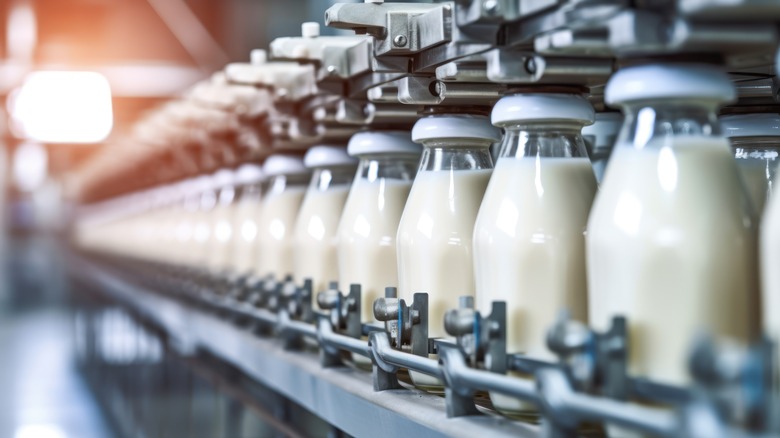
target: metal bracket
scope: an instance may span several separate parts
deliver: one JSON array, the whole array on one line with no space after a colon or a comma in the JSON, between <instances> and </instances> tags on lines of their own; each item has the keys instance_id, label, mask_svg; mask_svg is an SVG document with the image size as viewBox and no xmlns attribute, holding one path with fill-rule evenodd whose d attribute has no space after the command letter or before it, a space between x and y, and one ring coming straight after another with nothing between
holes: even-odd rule
<instances>
[{"instance_id":1,"label":"metal bracket","mask_svg":"<svg viewBox=\"0 0 780 438\"><path fill-rule=\"evenodd\" d=\"M448 418L466 416L481 415L474 402L474 391L471 386L463 385L459 385L451 372L451 368L446 365L460 360L463 361L463 354L460 345L454 345L441 342L437 342L437 348L440 358L439 363L442 365L445 385L445 395L446 409Z\"/></svg>"},{"instance_id":2,"label":"metal bracket","mask_svg":"<svg viewBox=\"0 0 780 438\"><path fill-rule=\"evenodd\" d=\"M483 367L493 372L505 374L507 366L506 343L506 304L502 302L493 302L489 317L482 317L480 312L474 310L474 299L470 296L462 296L459 300L459 308L449 311L445 314L444 323L447 333L456 337L456 345L437 340L436 345L444 371L445 381L445 395L448 417L454 417L480 414L473 401L474 391L473 386L460 384L456 379L453 364L466 361L471 368Z\"/></svg>"},{"instance_id":3,"label":"metal bracket","mask_svg":"<svg viewBox=\"0 0 780 438\"><path fill-rule=\"evenodd\" d=\"M434 350L428 338L428 295L424 293L415 293L411 307L406 305L405 300L397 298L397 289L389 286L385 291L385 297L377 299L374 303L374 315L377 320L385 322L385 328L389 335L393 348L401 350L408 346L413 354L426 357Z\"/></svg>"},{"instance_id":4,"label":"metal bracket","mask_svg":"<svg viewBox=\"0 0 780 438\"><path fill-rule=\"evenodd\" d=\"M370 355L372 362L372 375L375 391L400 388L396 375L397 367L384 361L380 352L387 349L408 350L414 355L427 358L434 348L428 337L428 295L424 293L418 293L414 294L412 306L407 306L404 300L397 298L397 288L388 286L385 290L385 297L375 300L373 308L375 319L385 322L385 331L376 331L369 334Z\"/></svg>"},{"instance_id":5,"label":"metal bracket","mask_svg":"<svg viewBox=\"0 0 780 438\"><path fill-rule=\"evenodd\" d=\"M490 371L498 373L506 373L507 369L506 336L506 303L501 301L493 302L490 316L484 317L479 312L474 310L474 299L470 296L462 296L459 300L459 309L451 310L445 314L444 323L447 333L456 337L456 343L471 367L481 366Z\"/></svg>"},{"instance_id":6,"label":"metal bracket","mask_svg":"<svg viewBox=\"0 0 780 438\"><path fill-rule=\"evenodd\" d=\"M369 334L369 355L372 362L372 375L373 387L375 392L402 388L397 379L397 367L382 360L382 356L379 352L382 347L390 348L390 337L389 333L382 331L376 331Z\"/></svg>"},{"instance_id":7,"label":"metal bracket","mask_svg":"<svg viewBox=\"0 0 780 438\"><path fill-rule=\"evenodd\" d=\"M359 339L362 334L362 326L360 318L361 300L361 287L357 284L350 285L350 291L348 295L344 295L339 291L337 282L331 282L328 290L318 293L317 300L320 307L328 312L320 317L318 324L329 324L334 332L354 338ZM320 343L320 361L323 367L330 367L342 364L342 355L339 350Z\"/></svg>"},{"instance_id":8,"label":"metal bracket","mask_svg":"<svg viewBox=\"0 0 780 438\"><path fill-rule=\"evenodd\" d=\"M319 355L320 365L324 368L329 368L343 365L342 356L341 351L323 342L319 342ZM320 315L318 319L318 333L321 333L325 329L330 329L330 324L332 324L325 315Z\"/></svg>"},{"instance_id":9,"label":"metal bracket","mask_svg":"<svg viewBox=\"0 0 780 438\"><path fill-rule=\"evenodd\" d=\"M247 288L250 281L250 277L245 275L234 275L229 278L228 288L225 295L230 298L236 301L244 301L247 296Z\"/></svg>"},{"instance_id":10,"label":"metal bracket","mask_svg":"<svg viewBox=\"0 0 780 438\"><path fill-rule=\"evenodd\" d=\"M302 287L298 287L289 277L282 286L281 291L281 300L280 307L286 310L292 319L309 323L314 321L314 314L312 304L312 297L313 283L311 279L305 279Z\"/></svg>"},{"instance_id":11,"label":"metal bracket","mask_svg":"<svg viewBox=\"0 0 780 438\"><path fill-rule=\"evenodd\" d=\"M602 334L596 333L580 322L569 319L568 315L564 311L548 334L547 343L550 350L557 354L576 389L587 392L598 391L607 397L624 400L628 397L631 387L627 372L628 340L626 319L622 317L615 317L609 330Z\"/></svg>"},{"instance_id":12,"label":"metal bracket","mask_svg":"<svg viewBox=\"0 0 780 438\"><path fill-rule=\"evenodd\" d=\"M703 336L695 342L689 362L690 371L696 382L698 391L713 406L719 406L726 418L741 419L750 429L765 432L780 432L777 428L778 412L770 410L777 402L776 397L773 393L774 351L775 346L769 339L763 339L754 345L748 347L716 342L711 336Z\"/></svg>"},{"instance_id":13,"label":"metal bracket","mask_svg":"<svg viewBox=\"0 0 780 438\"><path fill-rule=\"evenodd\" d=\"M362 326L360 318L361 300L361 287L358 283L350 285L350 292L346 295L342 294L338 289L338 285L335 281L329 284L329 290L318 293L317 297L317 301L321 309L328 310L328 318L335 332L355 338L359 338L362 333Z\"/></svg>"}]
</instances>

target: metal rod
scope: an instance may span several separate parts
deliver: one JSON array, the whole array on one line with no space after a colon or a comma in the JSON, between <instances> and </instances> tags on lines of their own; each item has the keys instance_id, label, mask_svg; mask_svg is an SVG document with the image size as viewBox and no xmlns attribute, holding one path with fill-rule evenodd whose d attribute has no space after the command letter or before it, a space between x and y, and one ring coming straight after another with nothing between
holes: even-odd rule
<instances>
[{"instance_id":1,"label":"metal rod","mask_svg":"<svg viewBox=\"0 0 780 438\"><path fill-rule=\"evenodd\" d=\"M574 392L563 371L555 369L544 369L537 372L536 379L546 409L557 415L572 415L583 420L587 419L602 421L649 433L655 436L673 437L679 434L680 426L674 411L641 406L626 402Z\"/></svg>"},{"instance_id":2,"label":"metal rod","mask_svg":"<svg viewBox=\"0 0 780 438\"><path fill-rule=\"evenodd\" d=\"M376 350L379 355L381 360L388 363L396 366L410 369L436 378L443 379L444 374L437 361L432 359L400 351L391 347L386 337L376 337Z\"/></svg>"},{"instance_id":3,"label":"metal rod","mask_svg":"<svg viewBox=\"0 0 780 438\"><path fill-rule=\"evenodd\" d=\"M318 325L318 335L320 343L340 350L344 350L364 356L368 358L370 349L368 345L367 341L342 335L334 332L328 320L320 317Z\"/></svg>"}]
</instances>

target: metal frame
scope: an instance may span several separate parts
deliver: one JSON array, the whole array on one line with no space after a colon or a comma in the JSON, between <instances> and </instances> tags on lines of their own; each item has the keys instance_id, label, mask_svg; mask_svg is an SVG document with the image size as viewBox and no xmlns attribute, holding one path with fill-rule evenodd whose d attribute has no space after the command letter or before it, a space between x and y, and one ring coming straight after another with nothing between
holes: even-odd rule
<instances>
[{"instance_id":1,"label":"metal frame","mask_svg":"<svg viewBox=\"0 0 780 438\"><path fill-rule=\"evenodd\" d=\"M130 307L158 326L176 340L177 348L183 352L203 349L234 366L249 376L320 416L326 421L352 435L377 437L420 436L474 437L487 432L496 437L536 437L543 433L539 427L510 420L484 410L485 415L448 418L444 398L409 388L375 392L371 374L348 367L322 367L315 352L303 350L288 351L278 339L260 337L250 330L243 329L210 312L186 305L124 280L120 275L110 272L73 253L69 258L70 274L95 285L110 297ZM270 317L270 313L256 310L257 316ZM357 341L361 349L365 348L365 341ZM311 327L316 337L316 327L298 322ZM420 356L421 360L437 363Z\"/></svg>"}]
</instances>

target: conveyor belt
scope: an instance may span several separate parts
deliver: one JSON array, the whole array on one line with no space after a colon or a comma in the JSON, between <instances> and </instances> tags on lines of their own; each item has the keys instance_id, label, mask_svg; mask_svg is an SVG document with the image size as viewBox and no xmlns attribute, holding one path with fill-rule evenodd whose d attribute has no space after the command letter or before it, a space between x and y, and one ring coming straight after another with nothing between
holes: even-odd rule
<instances>
[{"instance_id":1,"label":"conveyor belt","mask_svg":"<svg viewBox=\"0 0 780 438\"><path fill-rule=\"evenodd\" d=\"M350 367L321 368L316 353L304 351L285 351L278 340L260 337L212 314L199 310L132 284L95 263L74 254L70 258L69 270L71 275L93 285L114 299L132 308L167 332L183 350L202 348L234 366L253 378L318 415L326 421L351 435L379 437L424 436L474 437L486 433L493 437L535 437L541 435L538 427L506 419L491 412L478 416L447 419L444 398L412 389L392 390L378 393L373 391L370 374Z\"/></svg>"}]
</instances>

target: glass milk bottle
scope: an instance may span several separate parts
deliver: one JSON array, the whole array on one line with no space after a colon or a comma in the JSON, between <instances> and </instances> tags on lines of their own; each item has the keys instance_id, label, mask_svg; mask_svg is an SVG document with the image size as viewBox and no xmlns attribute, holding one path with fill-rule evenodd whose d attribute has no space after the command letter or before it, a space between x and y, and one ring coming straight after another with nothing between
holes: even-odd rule
<instances>
[{"instance_id":1,"label":"glass milk bottle","mask_svg":"<svg viewBox=\"0 0 780 438\"><path fill-rule=\"evenodd\" d=\"M236 186L236 200L234 218L234 237L231 252L231 270L233 274L243 277L252 275L256 266L258 223L262 199L261 192L261 185L264 176L261 164L248 163L242 165L237 169L235 178Z\"/></svg>"},{"instance_id":2,"label":"glass milk bottle","mask_svg":"<svg viewBox=\"0 0 780 438\"><path fill-rule=\"evenodd\" d=\"M373 300L384 296L385 287L398 285L396 239L400 219L409 193L419 160L421 147L412 141L408 132L364 132L353 135L348 146L349 155L360 158L357 174L347 198L338 231L338 256L340 288L347 293L351 284L361 284L361 320L368 323L375 322L373 311Z\"/></svg>"},{"instance_id":3,"label":"glass milk bottle","mask_svg":"<svg viewBox=\"0 0 780 438\"><path fill-rule=\"evenodd\" d=\"M203 176L198 178L194 186L193 224L192 235L189 244L188 264L192 267L199 269L207 269L210 249L210 241L212 237L212 228L213 211L217 205L218 197L217 184L212 176Z\"/></svg>"},{"instance_id":4,"label":"glass milk bottle","mask_svg":"<svg viewBox=\"0 0 780 438\"><path fill-rule=\"evenodd\" d=\"M603 175L610 156L619 130L623 121L622 113L612 112L602 112L595 115L595 122L588 126L583 127L582 134L595 175L596 179L599 184L603 179Z\"/></svg>"},{"instance_id":5,"label":"glass milk bottle","mask_svg":"<svg viewBox=\"0 0 780 438\"><path fill-rule=\"evenodd\" d=\"M294 276L297 283L302 284L304 280L311 279L313 283L312 302L314 309L319 309L316 298L318 293L327 289L330 281L338 281L337 236L337 229L350 187L355 174L357 159L350 157L344 147L334 146L315 146L307 151L303 161L306 167L313 170L313 175L296 220L294 231Z\"/></svg>"},{"instance_id":6,"label":"glass milk bottle","mask_svg":"<svg viewBox=\"0 0 780 438\"><path fill-rule=\"evenodd\" d=\"M235 176L234 170L223 169L216 172L213 176L217 195L217 202L210 215L211 231L209 243L208 265L213 274L226 275L229 268L232 243L235 233L233 229L236 197Z\"/></svg>"},{"instance_id":7,"label":"glass milk bottle","mask_svg":"<svg viewBox=\"0 0 780 438\"><path fill-rule=\"evenodd\" d=\"M507 350L512 353L523 353L534 359L555 361L555 356L546 347L546 333L553 325L561 310L566 309L574 319L587 323L587 294L584 233L591 205L597 189L596 179L580 133L583 126L593 122L594 111L590 103L581 95L531 93L504 97L495 106L492 113L492 123L505 129L505 137L474 226L474 268L478 309L486 315L490 313L493 301L505 301L507 305ZM491 399L498 410L507 413L535 410L533 406L515 399L492 393Z\"/></svg>"},{"instance_id":8,"label":"glass milk bottle","mask_svg":"<svg viewBox=\"0 0 780 438\"><path fill-rule=\"evenodd\" d=\"M172 255L173 263L180 266L191 266L194 262L194 248L195 230L197 222L197 216L200 206L201 189L203 185L203 177L196 177L185 180L180 183L183 198L180 205L176 223L176 240L175 249Z\"/></svg>"},{"instance_id":9,"label":"glass milk bottle","mask_svg":"<svg viewBox=\"0 0 780 438\"><path fill-rule=\"evenodd\" d=\"M761 229L760 245L762 292L762 312L764 332L774 342L776 346L780 346L780 273L778 268L780 261L780 194L773 190L774 177L777 171L776 162L770 164L771 146L773 141L776 148L780 147L780 117L776 114L752 114L759 120L763 119L762 130L755 126L755 131L750 131L755 135L748 138L732 138L732 144L738 148L742 146L747 147L751 144L763 147L766 152L765 156L761 161L767 160L766 180L769 198L764 213ZM775 368L774 373L776 389L780 382L780 347L776 347ZM760 198L761 194L757 189L755 197Z\"/></svg>"},{"instance_id":10,"label":"glass milk bottle","mask_svg":"<svg viewBox=\"0 0 780 438\"><path fill-rule=\"evenodd\" d=\"M154 239L150 244L150 249L153 250L152 259L167 264L171 262L171 257L172 249L175 244L175 229L177 218L177 208L181 200L181 193L177 184L169 184L159 188L160 193L159 202L159 206L152 220L156 225L156 234Z\"/></svg>"},{"instance_id":11,"label":"glass milk bottle","mask_svg":"<svg viewBox=\"0 0 780 438\"><path fill-rule=\"evenodd\" d=\"M459 296L474 295L475 285L473 271L472 239L475 219L492 171L493 164L489 151L490 144L500 140L500 131L491 125L487 117L471 115L432 115L418 120L412 131L412 140L423 145L423 151L418 171L400 221L397 239L399 288L399 296L411 304L414 293L424 292L429 294L429 337L445 337L444 315L447 310L457 308ZM411 371L411 378L418 387L439 391L443 384L437 379Z\"/></svg>"},{"instance_id":12,"label":"glass milk bottle","mask_svg":"<svg viewBox=\"0 0 780 438\"><path fill-rule=\"evenodd\" d=\"M258 231L254 271L259 277L270 277L280 281L293 273L293 239L292 232L310 177L310 173L299 156L276 154L266 158L262 169L267 181L258 219Z\"/></svg>"},{"instance_id":13,"label":"glass milk bottle","mask_svg":"<svg viewBox=\"0 0 780 438\"><path fill-rule=\"evenodd\" d=\"M755 253L755 229L748 200L727 140L722 136L715 112L720 104L734 100L735 90L728 77L713 66L679 65L647 65L622 69L612 77L606 88L606 103L623 107L625 120L589 218L587 240L590 325L599 330L606 330L615 315L627 316L630 333L630 372L666 384L684 385L691 382L687 371L688 357L696 335L702 332L744 343L753 340L757 333L758 320Z\"/></svg>"},{"instance_id":14,"label":"glass milk bottle","mask_svg":"<svg viewBox=\"0 0 780 438\"><path fill-rule=\"evenodd\" d=\"M754 114L727 115L720 118L724 135L730 140L736 160L755 211L757 219L762 216L766 202L773 190L780 149L780 115L768 113L758 113Z\"/></svg>"}]
</instances>

